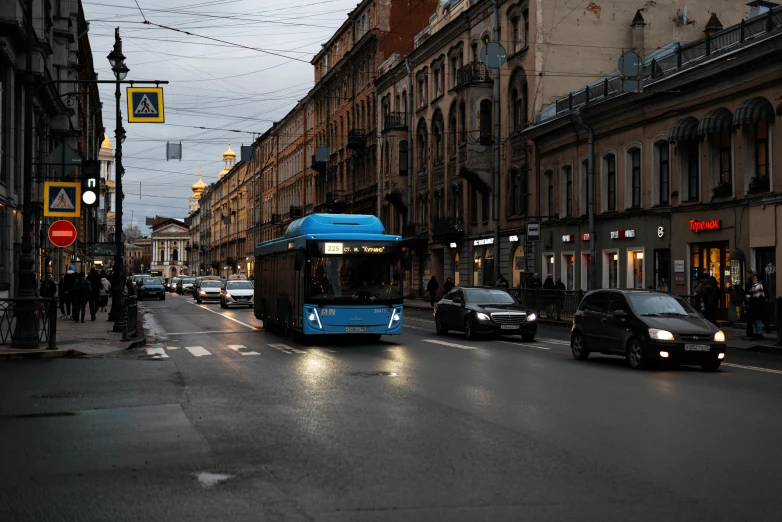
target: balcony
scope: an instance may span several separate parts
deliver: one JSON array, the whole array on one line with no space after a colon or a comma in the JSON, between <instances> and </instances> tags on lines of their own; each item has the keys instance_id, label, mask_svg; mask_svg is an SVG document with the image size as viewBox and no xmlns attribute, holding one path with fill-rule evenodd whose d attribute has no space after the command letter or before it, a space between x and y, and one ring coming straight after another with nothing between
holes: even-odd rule
<instances>
[{"instance_id":1,"label":"balcony","mask_svg":"<svg viewBox=\"0 0 782 522\"><path fill-rule=\"evenodd\" d=\"M282 223L282 214L272 214L271 217L271 223L274 224L278 224Z\"/></svg>"},{"instance_id":2,"label":"balcony","mask_svg":"<svg viewBox=\"0 0 782 522\"><path fill-rule=\"evenodd\" d=\"M353 129L348 132L348 141L347 148L353 150L363 150L366 146L366 132L362 129Z\"/></svg>"},{"instance_id":3,"label":"balcony","mask_svg":"<svg viewBox=\"0 0 782 522\"><path fill-rule=\"evenodd\" d=\"M464 232L461 218L446 217L444 218L435 219L433 223L432 237L435 242L445 243L458 241L462 239L464 235Z\"/></svg>"},{"instance_id":4,"label":"balcony","mask_svg":"<svg viewBox=\"0 0 782 522\"><path fill-rule=\"evenodd\" d=\"M458 178L462 178L470 183L479 191L485 193L491 192L492 182L492 167L493 163L492 152L492 147L484 146L477 144L465 144L459 150L459 159Z\"/></svg>"},{"instance_id":5,"label":"balcony","mask_svg":"<svg viewBox=\"0 0 782 522\"><path fill-rule=\"evenodd\" d=\"M302 207L300 206L290 206L289 212L289 216L291 219L295 219L303 217L302 216Z\"/></svg>"},{"instance_id":6,"label":"balcony","mask_svg":"<svg viewBox=\"0 0 782 522\"><path fill-rule=\"evenodd\" d=\"M492 71L484 64L480 62L472 62L462 67L457 70L457 81L456 88L458 89L472 85L489 83L493 82Z\"/></svg>"},{"instance_id":7,"label":"balcony","mask_svg":"<svg viewBox=\"0 0 782 522\"><path fill-rule=\"evenodd\" d=\"M426 227L420 224L414 223L403 225L403 245L410 247L423 246L428 245L428 234L426 231Z\"/></svg>"},{"instance_id":8,"label":"balcony","mask_svg":"<svg viewBox=\"0 0 782 522\"><path fill-rule=\"evenodd\" d=\"M403 112L392 112L385 115L384 122L383 133L391 130L407 130L406 114Z\"/></svg>"}]
</instances>

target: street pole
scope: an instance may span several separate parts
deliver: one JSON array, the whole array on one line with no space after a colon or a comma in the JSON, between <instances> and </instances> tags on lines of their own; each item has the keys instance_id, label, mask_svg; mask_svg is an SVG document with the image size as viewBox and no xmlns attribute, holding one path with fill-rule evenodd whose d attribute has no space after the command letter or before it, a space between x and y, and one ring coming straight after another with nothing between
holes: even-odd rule
<instances>
[{"instance_id":1,"label":"street pole","mask_svg":"<svg viewBox=\"0 0 782 522\"><path fill-rule=\"evenodd\" d=\"M35 38L32 19L33 13L33 0L26 0L26 70L24 78L25 103L24 126L24 147L23 198L21 251L19 259L17 297L27 299L17 303L16 318L16 323L11 346L15 348L37 348L39 342L35 323L34 314L36 303L32 300L34 296L35 284L33 271L34 263L31 230L32 226L31 205L33 150L33 100L35 85L32 68L32 59L34 42Z\"/></svg>"},{"instance_id":2,"label":"street pole","mask_svg":"<svg viewBox=\"0 0 782 522\"><path fill-rule=\"evenodd\" d=\"M500 225L499 221L500 215L499 209L500 205L500 134L501 130L500 125L500 64L498 63L494 73L494 82L493 86L494 94L494 149L493 196L493 218L494 222L493 239L494 274L492 274L493 279L491 283L499 279L500 253ZM494 40L499 46L500 40L500 21L499 0L494 0Z\"/></svg>"}]
</instances>

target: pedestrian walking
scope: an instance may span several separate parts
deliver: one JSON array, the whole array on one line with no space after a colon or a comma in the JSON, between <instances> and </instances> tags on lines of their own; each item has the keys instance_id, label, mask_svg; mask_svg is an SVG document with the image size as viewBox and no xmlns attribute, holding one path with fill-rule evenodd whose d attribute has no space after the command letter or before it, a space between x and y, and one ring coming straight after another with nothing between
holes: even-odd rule
<instances>
[{"instance_id":1,"label":"pedestrian walking","mask_svg":"<svg viewBox=\"0 0 782 522\"><path fill-rule=\"evenodd\" d=\"M108 304L108 299L110 294L111 286L105 271L101 272L100 285L100 302L99 304L101 312L107 312L106 308Z\"/></svg>"},{"instance_id":2,"label":"pedestrian walking","mask_svg":"<svg viewBox=\"0 0 782 522\"><path fill-rule=\"evenodd\" d=\"M446 294L452 290L454 286L453 282L451 277L447 277L443 287L444 291L445 295Z\"/></svg>"},{"instance_id":3,"label":"pedestrian walking","mask_svg":"<svg viewBox=\"0 0 782 522\"><path fill-rule=\"evenodd\" d=\"M529 285L531 289L541 289L542 287L542 282L539 274L538 273L534 273Z\"/></svg>"},{"instance_id":4,"label":"pedestrian walking","mask_svg":"<svg viewBox=\"0 0 782 522\"><path fill-rule=\"evenodd\" d=\"M64 318L67 317L66 310L66 299L67 291L65 281L65 274L61 274L60 279L57 290L59 303L59 307L61 312L60 318ZM68 309L70 306L68 303Z\"/></svg>"},{"instance_id":5,"label":"pedestrian walking","mask_svg":"<svg viewBox=\"0 0 782 522\"><path fill-rule=\"evenodd\" d=\"M495 284L498 288L507 288L509 287L509 283L505 277L501 274L500 274Z\"/></svg>"},{"instance_id":6,"label":"pedestrian walking","mask_svg":"<svg viewBox=\"0 0 782 522\"><path fill-rule=\"evenodd\" d=\"M431 306L434 309L434 303L436 294L439 288L439 284L434 274L429 281L426 288L429 295Z\"/></svg>"},{"instance_id":7,"label":"pedestrian walking","mask_svg":"<svg viewBox=\"0 0 782 522\"><path fill-rule=\"evenodd\" d=\"M564 291L567 289L566 288L560 277L556 277L555 289L559 291Z\"/></svg>"},{"instance_id":8,"label":"pedestrian walking","mask_svg":"<svg viewBox=\"0 0 782 522\"><path fill-rule=\"evenodd\" d=\"M546 279L543 283L542 288L545 290L554 290L556 287L554 281L553 276L550 272L547 276Z\"/></svg>"},{"instance_id":9,"label":"pedestrian walking","mask_svg":"<svg viewBox=\"0 0 782 522\"><path fill-rule=\"evenodd\" d=\"M90 315L92 321L96 320L96 315L100 300L101 277L95 268L92 268L87 279L90 284L89 305Z\"/></svg>"},{"instance_id":10,"label":"pedestrian walking","mask_svg":"<svg viewBox=\"0 0 782 522\"><path fill-rule=\"evenodd\" d=\"M74 321L84 323L84 319L86 311L86 307L89 301L91 292L90 284L85 275L84 272L80 272L75 279L71 292L73 303L73 314Z\"/></svg>"},{"instance_id":11,"label":"pedestrian walking","mask_svg":"<svg viewBox=\"0 0 782 522\"><path fill-rule=\"evenodd\" d=\"M57 286L53 279L52 273L47 273L45 280L41 283L40 292L40 296L46 298L50 298L54 296L57 292Z\"/></svg>"},{"instance_id":12,"label":"pedestrian walking","mask_svg":"<svg viewBox=\"0 0 782 522\"><path fill-rule=\"evenodd\" d=\"M744 286L744 293L745 297L742 312L742 317L746 320L745 339L751 339L754 335L752 323L750 316L750 301L746 296L750 294L750 291L753 285L754 278L756 275L756 271L752 269L747 269L747 277Z\"/></svg>"},{"instance_id":13,"label":"pedestrian walking","mask_svg":"<svg viewBox=\"0 0 782 522\"><path fill-rule=\"evenodd\" d=\"M75 296L72 291L74 283L77 277L75 270L71 268L66 273L64 277L64 289L65 293L64 298L66 313L66 317L72 317L74 314L73 309L75 306Z\"/></svg>"},{"instance_id":14,"label":"pedestrian walking","mask_svg":"<svg viewBox=\"0 0 782 522\"><path fill-rule=\"evenodd\" d=\"M744 338L748 340L762 340L764 327L763 322L763 316L766 298L764 288L758 279L756 273L753 277L753 284L749 292L745 297L749 302L749 311L747 319L748 323L752 322L752 335Z\"/></svg>"}]
</instances>

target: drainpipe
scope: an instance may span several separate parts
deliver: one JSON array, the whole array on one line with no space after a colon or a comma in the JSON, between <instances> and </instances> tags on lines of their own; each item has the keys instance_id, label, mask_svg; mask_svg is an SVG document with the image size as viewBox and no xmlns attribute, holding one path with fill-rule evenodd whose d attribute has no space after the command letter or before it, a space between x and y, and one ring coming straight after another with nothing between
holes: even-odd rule
<instances>
[{"instance_id":1,"label":"drainpipe","mask_svg":"<svg viewBox=\"0 0 782 522\"><path fill-rule=\"evenodd\" d=\"M494 70L494 82L493 86L494 90L494 163L493 186L493 201L494 238L493 253L495 265L495 274L491 274L494 280L498 279L500 262L500 225L499 221L500 215L499 209L500 205L500 120L500 67ZM494 41L500 43L500 21L499 0L494 0L494 22L493 20Z\"/></svg>"},{"instance_id":2,"label":"drainpipe","mask_svg":"<svg viewBox=\"0 0 782 522\"><path fill-rule=\"evenodd\" d=\"M590 238L590 254L591 258L590 262L592 275L592 281L587 280L588 286L588 290L592 290L596 288L596 263L595 240L595 193L594 170L594 132L592 127L588 125L583 121L582 114L580 109L576 109L575 115L580 126L585 129L588 135L588 174L587 192L588 206L588 223Z\"/></svg>"},{"instance_id":3,"label":"drainpipe","mask_svg":"<svg viewBox=\"0 0 782 522\"><path fill-rule=\"evenodd\" d=\"M413 175L412 168L413 146L412 113L413 98L412 93L413 87L412 76L412 72L409 61L409 57L405 56L405 64L407 71L407 106L406 115L408 131L407 162L408 181L407 196L407 209L406 222L409 226L412 222L413 206Z\"/></svg>"}]
</instances>

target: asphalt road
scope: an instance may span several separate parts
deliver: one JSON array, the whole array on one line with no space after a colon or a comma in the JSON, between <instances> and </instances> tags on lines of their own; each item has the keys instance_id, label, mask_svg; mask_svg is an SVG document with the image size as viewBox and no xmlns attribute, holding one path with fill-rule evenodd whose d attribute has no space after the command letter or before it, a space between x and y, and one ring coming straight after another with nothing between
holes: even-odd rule
<instances>
[{"instance_id":1,"label":"asphalt road","mask_svg":"<svg viewBox=\"0 0 782 522\"><path fill-rule=\"evenodd\" d=\"M593 521L724 520L778 521L782 516L782 357L730 354L721 371L711 374L696 368L631 371L621 359L596 356L579 363L570 356L566 329L542 326L537 340L526 344L517 339L466 341L458 334L436 337L430 313L406 311L404 335L372 344L336 342L307 346L258 330L250 309L221 310L216 304L197 306L189 297L169 295L166 301L144 303L149 341L146 349L105 357L7 362L0 364L0 520L466 520L588 520Z\"/></svg>"}]
</instances>

